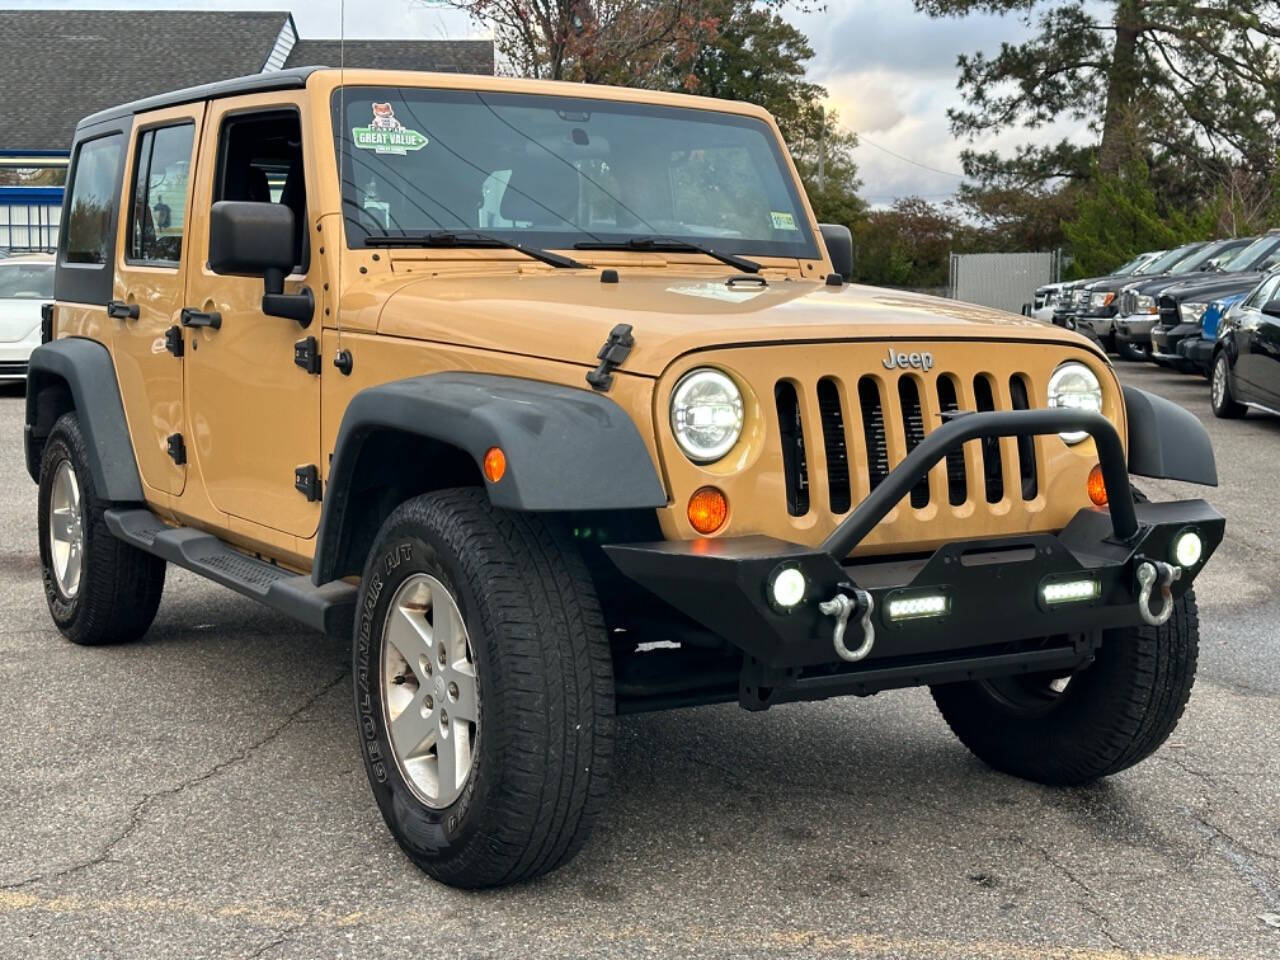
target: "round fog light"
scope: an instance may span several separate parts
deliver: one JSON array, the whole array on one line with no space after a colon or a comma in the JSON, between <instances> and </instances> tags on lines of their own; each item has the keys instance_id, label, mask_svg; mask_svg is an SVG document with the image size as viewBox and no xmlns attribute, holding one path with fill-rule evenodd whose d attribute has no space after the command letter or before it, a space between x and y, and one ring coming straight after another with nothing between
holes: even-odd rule
<instances>
[{"instance_id":1,"label":"round fog light","mask_svg":"<svg viewBox=\"0 0 1280 960\"><path fill-rule=\"evenodd\" d=\"M1201 537L1197 532L1188 530L1178 534L1174 541L1172 554L1174 562L1179 566L1185 568L1195 566L1200 560L1203 553L1203 545Z\"/></svg>"},{"instance_id":2,"label":"round fog light","mask_svg":"<svg viewBox=\"0 0 1280 960\"><path fill-rule=\"evenodd\" d=\"M793 567L789 567L781 570L775 574L770 585L770 592L773 603L780 608L789 609L799 604L804 598L807 586L805 577L799 569Z\"/></svg>"}]
</instances>

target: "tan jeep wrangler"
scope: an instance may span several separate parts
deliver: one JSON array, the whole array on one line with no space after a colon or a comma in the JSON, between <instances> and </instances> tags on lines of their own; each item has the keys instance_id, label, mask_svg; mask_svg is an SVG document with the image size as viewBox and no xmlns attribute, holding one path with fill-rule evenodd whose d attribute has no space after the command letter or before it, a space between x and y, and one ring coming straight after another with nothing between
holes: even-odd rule
<instances>
[{"instance_id":1,"label":"tan jeep wrangler","mask_svg":"<svg viewBox=\"0 0 1280 960\"><path fill-rule=\"evenodd\" d=\"M641 91L458 76L306 68L185 90L95 114L78 125L45 342L31 358L25 454L39 489L39 544L49 608L59 630L77 644L129 642L151 625L172 562L326 631L351 636L356 723L370 785L396 841L432 877L466 887L504 884L551 870L579 849L605 800L617 714L737 700L746 709L926 684L961 741L992 767L1047 784L1078 784L1122 770L1147 756L1168 736L1190 695L1198 628L1191 582L1223 536L1224 520L1201 500L1151 504L1131 492L1130 474L1215 483L1213 454L1199 421L1174 405L1119 384L1105 356L1078 334L959 303L852 285L849 231L817 225L774 122L754 106Z\"/></svg>"}]
</instances>

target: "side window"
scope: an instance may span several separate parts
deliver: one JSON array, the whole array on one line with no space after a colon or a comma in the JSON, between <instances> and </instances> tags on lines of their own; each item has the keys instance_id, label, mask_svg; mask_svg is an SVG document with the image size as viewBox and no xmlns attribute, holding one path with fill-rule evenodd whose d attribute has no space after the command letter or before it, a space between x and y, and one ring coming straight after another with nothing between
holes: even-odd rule
<instances>
[{"instance_id":1,"label":"side window","mask_svg":"<svg viewBox=\"0 0 1280 960\"><path fill-rule=\"evenodd\" d=\"M139 139L135 168L129 230L129 261L177 265L181 260L186 202L192 149L194 141L194 124L183 124L144 131Z\"/></svg>"},{"instance_id":2,"label":"side window","mask_svg":"<svg viewBox=\"0 0 1280 960\"><path fill-rule=\"evenodd\" d=\"M104 265L110 260L113 243L112 230L114 206L118 193L124 147L123 134L115 134L82 143L78 149L72 175L63 262L71 264Z\"/></svg>"},{"instance_id":3,"label":"side window","mask_svg":"<svg viewBox=\"0 0 1280 960\"><path fill-rule=\"evenodd\" d=\"M1246 301L1245 307L1255 310L1259 310L1269 302L1276 297L1277 288L1280 288L1280 273L1263 282Z\"/></svg>"},{"instance_id":4,"label":"side window","mask_svg":"<svg viewBox=\"0 0 1280 960\"><path fill-rule=\"evenodd\" d=\"M232 116L223 122L219 144L219 170L214 192L214 201L226 200L274 203L287 205L294 213L294 240L295 262L300 272L306 272L309 253L301 124L298 113L290 110Z\"/></svg>"}]
</instances>

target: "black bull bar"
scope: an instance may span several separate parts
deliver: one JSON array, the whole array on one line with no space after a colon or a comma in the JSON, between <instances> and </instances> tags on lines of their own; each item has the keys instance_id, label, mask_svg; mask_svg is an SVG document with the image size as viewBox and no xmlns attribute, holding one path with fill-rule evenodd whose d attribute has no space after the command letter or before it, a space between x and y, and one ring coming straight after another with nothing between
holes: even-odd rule
<instances>
[{"instance_id":1,"label":"black bull bar","mask_svg":"<svg viewBox=\"0 0 1280 960\"><path fill-rule=\"evenodd\" d=\"M1018 642L1086 634L1098 638L1102 630L1153 622L1139 610L1139 598L1157 608L1161 597L1151 597L1150 571L1158 570L1156 588L1166 602L1183 594L1223 537L1225 519L1202 500L1135 504L1124 447L1113 424L1098 412L1062 408L953 414L918 444L816 549L765 536L608 545L605 550L624 574L747 654L748 662L794 674L809 666L841 662L839 629L848 624L851 646L858 646L858 628L876 633L876 643L843 667L842 678L891 672L865 690L1004 672L1065 667L1088 656L1079 640L1064 639L1060 649L1041 642L1035 650L1009 649ZM934 466L966 442L985 438L1031 436L1083 431L1094 439L1108 499L1107 511L1082 508L1062 531L947 543L928 557L845 562L852 552ZM938 615L896 619L885 616L889 603L923 594L946 597L946 610ZM802 602L780 609L767 587L785 567L800 570L806 583ZM1176 569L1170 562L1176 536L1191 529L1203 540L1202 557L1187 570ZM1096 595L1072 602L1049 603L1044 587L1073 580L1096 579ZM838 692L865 692L855 684ZM962 659L979 667L958 669ZM843 602L843 618L832 615Z\"/></svg>"}]
</instances>

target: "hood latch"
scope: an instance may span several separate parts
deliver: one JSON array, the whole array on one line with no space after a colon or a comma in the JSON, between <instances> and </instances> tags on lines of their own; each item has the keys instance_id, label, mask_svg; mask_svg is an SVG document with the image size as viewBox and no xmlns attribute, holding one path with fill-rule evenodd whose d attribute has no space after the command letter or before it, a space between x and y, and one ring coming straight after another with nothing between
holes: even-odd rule
<instances>
[{"instance_id":1,"label":"hood latch","mask_svg":"<svg viewBox=\"0 0 1280 960\"><path fill-rule=\"evenodd\" d=\"M605 343L598 352L597 357L600 361L599 365L586 375L586 379L593 389L604 392L609 390L613 381L613 373L627 358L635 343L632 333L632 326L628 324L618 324L611 331Z\"/></svg>"}]
</instances>

